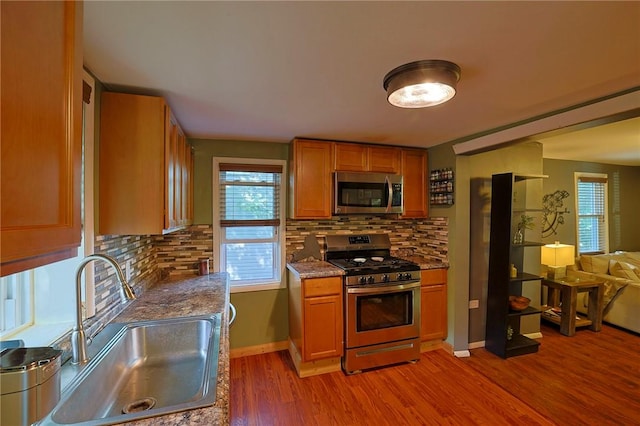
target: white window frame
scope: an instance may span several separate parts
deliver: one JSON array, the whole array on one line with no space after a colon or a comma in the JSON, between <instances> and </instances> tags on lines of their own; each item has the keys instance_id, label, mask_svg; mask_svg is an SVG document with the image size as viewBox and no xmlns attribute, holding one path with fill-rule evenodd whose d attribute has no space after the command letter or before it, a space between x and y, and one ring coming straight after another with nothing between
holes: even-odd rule
<instances>
[{"instance_id":1,"label":"white window frame","mask_svg":"<svg viewBox=\"0 0 640 426\"><path fill-rule=\"evenodd\" d=\"M213 253L214 259L213 266L214 272L224 272L225 267L222 261L221 251L222 237L222 229L220 226L220 211L218 194L220 193L219 170L220 163L248 164L281 165L283 171L281 178L279 207L280 209L280 224L277 230L277 240L279 248L279 266L276 281L263 283L239 284L231 284L230 289L231 293L258 291L286 288L286 283L284 279L284 272L286 265L285 252L286 248L285 244L286 216L286 196L287 192L286 181L286 160L268 159L234 158L236 157L214 157L212 173L213 181L212 187L213 215Z\"/></svg>"},{"instance_id":2,"label":"white window frame","mask_svg":"<svg viewBox=\"0 0 640 426\"><path fill-rule=\"evenodd\" d=\"M599 173L574 172L575 203L576 245L577 254L583 254L594 253L592 252L580 252L580 225L579 221L580 215L579 205L578 186L579 178L586 177L602 179L606 179L607 181L604 185L604 239L602 248L604 253L609 253L609 236L608 193L609 180L607 174Z\"/></svg>"}]
</instances>

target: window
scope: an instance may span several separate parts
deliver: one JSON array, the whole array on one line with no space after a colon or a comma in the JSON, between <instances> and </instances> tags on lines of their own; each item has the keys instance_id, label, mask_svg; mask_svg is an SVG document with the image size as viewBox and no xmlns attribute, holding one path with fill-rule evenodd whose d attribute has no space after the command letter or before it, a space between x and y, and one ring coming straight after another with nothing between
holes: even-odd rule
<instances>
[{"instance_id":1,"label":"window","mask_svg":"<svg viewBox=\"0 0 640 426\"><path fill-rule=\"evenodd\" d=\"M267 161L243 159L214 158L214 189L218 194L214 199L214 223L218 228L218 232L214 232L214 254L216 261L216 270L228 272L233 291L246 291L281 287L281 277L284 264L284 228L284 211L282 174L284 165L282 160Z\"/></svg>"},{"instance_id":2,"label":"window","mask_svg":"<svg viewBox=\"0 0 640 426\"><path fill-rule=\"evenodd\" d=\"M581 173L575 173L576 189L577 235L578 251L579 254L593 253L607 253L608 249L607 178L607 174Z\"/></svg>"}]
</instances>

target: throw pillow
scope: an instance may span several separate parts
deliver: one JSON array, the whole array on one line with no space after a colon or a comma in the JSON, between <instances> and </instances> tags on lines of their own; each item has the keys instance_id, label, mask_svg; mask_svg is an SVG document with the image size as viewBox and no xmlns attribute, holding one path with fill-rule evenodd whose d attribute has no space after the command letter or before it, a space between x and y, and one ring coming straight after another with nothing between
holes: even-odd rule
<instances>
[{"instance_id":1,"label":"throw pillow","mask_svg":"<svg viewBox=\"0 0 640 426\"><path fill-rule=\"evenodd\" d=\"M598 273L607 274L609 267L609 258L604 255L583 255L580 260L581 266L584 271L594 273Z\"/></svg>"},{"instance_id":2,"label":"throw pillow","mask_svg":"<svg viewBox=\"0 0 640 426\"><path fill-rule=\"evenodd\" d=\"M640 272L637 268L630 264L626 262L617 261L611 260L609 268L610 274L616 277L625 278L634 281L640 281Z\"/></svg>"}]
</instances>

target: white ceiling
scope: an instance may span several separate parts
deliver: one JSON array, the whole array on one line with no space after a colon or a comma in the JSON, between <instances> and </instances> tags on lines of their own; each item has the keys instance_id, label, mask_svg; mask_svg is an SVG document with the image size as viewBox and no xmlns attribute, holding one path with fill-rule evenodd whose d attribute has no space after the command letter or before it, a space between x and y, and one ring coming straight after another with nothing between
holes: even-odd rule
<instances>
[{"instance_id":1,"label":"white ceiling","mask_svg":"<svg viewBox=\"0 0 640 426\"><path fill-rule=\"evenodd\" d=\"M346 1L338 2L102 1L86 1L85 6L85 66L109 88L164 95L189 138L201 138L289 142L294 136L428 147L455 140L640 86L640 2L456 2L383 2ZM406 110L388 105L382 85L383 76L398 65L422 59L444 59L457 63L463 71L454 100L434 108ZM630 153L640 157L638 121L634 122ZM602 146L602 135L593 144ZM579 150L587 152L584 141Z\"/></svg>"}]
</instances>

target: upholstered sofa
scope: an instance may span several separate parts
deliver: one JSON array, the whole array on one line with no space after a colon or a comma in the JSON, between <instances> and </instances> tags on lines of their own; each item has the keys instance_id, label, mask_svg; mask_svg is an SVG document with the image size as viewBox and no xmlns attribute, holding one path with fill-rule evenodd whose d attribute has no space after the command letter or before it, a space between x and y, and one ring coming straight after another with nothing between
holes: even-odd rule
<instances>
[{"instance_id":1,"label":"upholstered sofa","mask_svg":"<svg viewBox=\"0 0 640 426\"><path fill-rule=\"evenodd\" d=\"M567 276L583 279L602 279L605 283L604 312L604 321L635 332L640 334L640 252L615 252L615 253L596 255L582 255L576 261L575 265L568 268ZM585 293L580 293L578 300L577 311L585 313L588 300Z\"/></svg>"}]
</instances>

